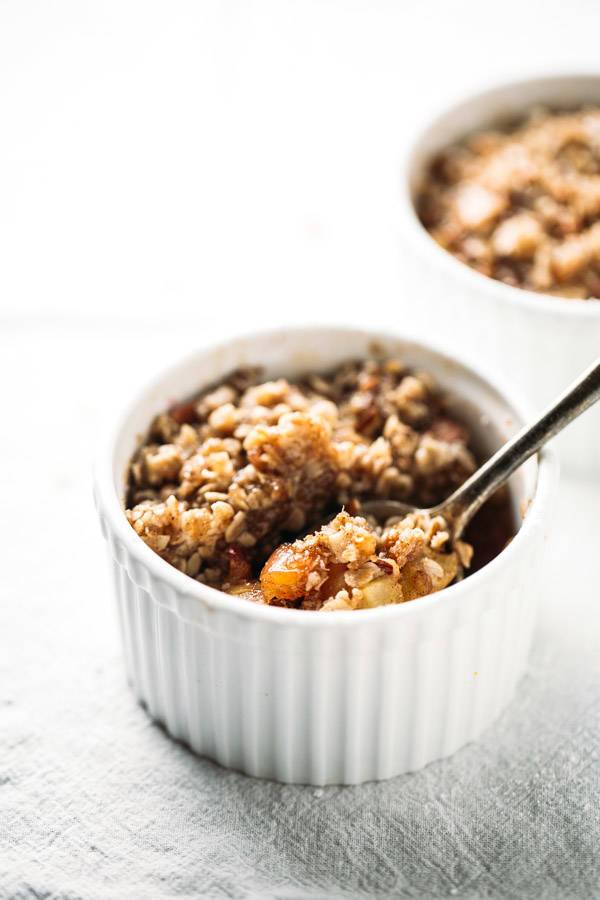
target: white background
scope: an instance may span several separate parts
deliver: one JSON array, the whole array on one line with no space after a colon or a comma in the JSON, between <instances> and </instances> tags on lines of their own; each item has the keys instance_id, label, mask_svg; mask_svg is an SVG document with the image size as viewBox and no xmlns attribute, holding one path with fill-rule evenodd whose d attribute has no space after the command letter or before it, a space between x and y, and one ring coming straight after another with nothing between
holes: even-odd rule
<instances>
[{"instance_id":1,"label":"white background","mask_svg":"<svg viewBox=\"0 0 600 900\"><path fill-rule=\"evenodd\" d=\"M102 720L105 675L93 681L90 666L112 661L117 696L123 679L100 538L91 505L90 466L102 422L124 395L169 359L212 336L256 325L324 320L365 322L384 329L411 329L397 308L403 288L402 259L396 232L397 161L427 110L486 80L541 70L600 67L600 4L596 2L366 2L265 0L209 2L117 2L0 0L0 529L3 574L0 580L0 688L17 707L0 708L13 736L24 722L36 721L36 701L43 697L46 723L59 760L69 758L63 722L76 734L78 717L87 715L76 687L80 676L98 699L94 714ZM566 479L558 502L554 543L537 641L568 674L573 691L563 709L582 710L600 683L598 663L597 485ZM11 803L11 827L18 822L23 796L2 791ZM61 794L75 797L79 786L64 775ZM557 732L567 720L559 704L554 710ZM86 786L90 797L101 796L102 769L95 787ZM18 769L29 750L8 756ZM567 684L558 668L554 684ZM34 814L22 834L32 834Z\"/></svg>"},{"instance_id":2,"label":"white background","mask_svg":"<svg viewBox=\"0 0 600 900\"><path fill-rule=\"evenodd\" d=\"M23 560L40 541L31 531L31 510L45 503L58 516L67 489L90 533L82 551L95 561L98 542L88 492L90 466L99 429L121 398L173 357L213 336L262 324L327 320L364 322L384 329L411 330L409 318L397 308L403 290L401 249L396 229L398 160L427 111L486 81L528 72L599 66L600 2L419 3L264 0L208 2L106 2L1 0L0 5L0 378L5 416L0 422L1 484L8 513L0 518L4 541L15 548L9 565L21 585ZM50 534L52 571L65 564L62 544ZM556 547L567 559L575 552L570 537ZM67 516L60 524L63 539L72 526ZM593 517L592 499L581 514Z\"/></svg>"},{"instance_id":3,"label":"white background","mask_svg":"<svg viewBox=\"0 0 600 900\"><path fill-rule=\"evenodd\" d=\"M137 323L153 319L219 323L245 322L356 316L367 309L394 324L394 302L403 285L394 225L398 156L427 109L500 74L599 64L600 5L596 2L418 2L275 0L176 2L117 2L4 0L0 4L0 300L4 313L27 322L77 322L118 317Z\"/></svg>"}]
</instances>

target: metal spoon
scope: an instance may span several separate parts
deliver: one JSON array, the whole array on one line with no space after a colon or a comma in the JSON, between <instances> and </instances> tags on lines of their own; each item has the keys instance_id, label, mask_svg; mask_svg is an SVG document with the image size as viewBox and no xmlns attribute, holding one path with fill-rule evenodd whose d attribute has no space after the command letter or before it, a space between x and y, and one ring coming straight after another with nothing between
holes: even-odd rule
<instances>
[{"instance_id":1,"label":"metal spoon","mask_svg":"<svg viewBox=\"0 0 600 900\"><path fill-rule=\"evenodd\" d=\"M358 514L372 516L381 523L392 517L401 517L413 513L424 513L431 516L440 515L446 519L451 530L451 540L458 540L467 524L492 493L510 477L515 470L567 425L600 399L600 358L537 419L534 423L523 428L500 449L447 499L437 506L423 510L401 502L389 500L375 500L362 503ZM600 454L600 433L598 440Z\"/></svg>"}]
</instances>

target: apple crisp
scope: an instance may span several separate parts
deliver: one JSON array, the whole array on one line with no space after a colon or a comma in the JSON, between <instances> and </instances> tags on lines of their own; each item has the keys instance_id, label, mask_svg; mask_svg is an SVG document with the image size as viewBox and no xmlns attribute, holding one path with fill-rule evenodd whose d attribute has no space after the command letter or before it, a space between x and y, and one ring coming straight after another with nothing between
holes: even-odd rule
<instances>
[{"instance_id":1,"label":"apple crisp","mask_svg":"<svg viewBox=\"0 0 600 900\"><path fill-rule=\"evenodd\" d=\"M567 298L600 299L600 108L590 107L562 113L535 108L525 120L505 129L481 131L444 150L431 164L416 204L422 223L441 246L479 272L510 285Z\"/></svg>"},{"instance_id":2,"label":"apple crisp","mask_svg":"<svg viewBox=\"0 0 600 900\"><path fill-rule=\"evenodd\" d=\"M426 508L444 499L474 471L476 465L467 429L450 414L446 398L428 374L408 370L399 360L347 362L328 374L311 374L297 380L261 380L259 368L238 370L213 387L157 416L129 466L126 515L132 527L151 549L186 575L217 588L264 603L307 609L355 609L410 600L445 587L471 563L472 549L468 542L451 546L445 520L412 515L380 525L361 516L361 501L374 498L402 499Z\"/></svg>"}]
</instances>

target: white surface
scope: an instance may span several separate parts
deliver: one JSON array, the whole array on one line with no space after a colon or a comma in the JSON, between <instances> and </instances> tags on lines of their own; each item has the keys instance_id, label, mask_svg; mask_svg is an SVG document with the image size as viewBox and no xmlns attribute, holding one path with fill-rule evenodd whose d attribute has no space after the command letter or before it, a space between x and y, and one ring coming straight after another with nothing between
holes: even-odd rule
<instances>
[{"instance_id":1,"label":"white surface","mask_svg":"<svg viewBox=\"0 0 600 900\"><path fill-rule=\"evenodd\" d=\"M320 317L325 306L336 316L357 313L376 298L379 315L393 316L401 284L394 227L399 151L426 109L495 75L539 67L597 64L598 7L591 1L510 2L500 7L474 1L403 3L392 0L249 0L182 0L178 3L132 0L95 3L90 0L5 0L0 6L0 242L2 265L0 304L24 316L43 314L144 316L145 320L178 310L196 321L217 321L223 302L242 320L258 315L266 321Z\"/></svg>"},{"instance_id":2,"label":"white surface","mask_svg":"<svg viewBox=\"0 0 600 900\"><path fill-rule=\"evenodd\" d=\"M1 452L0 753L0 893L3 898L53 894L59 899L188 895L247 897L400 896L591 897L600 881L597 823L600 802L599 613L597 578L599 485L570 481L562 492L543 612L528 675L510 709L479 743L420 774L357 789L313 791L263 785L196 759L152 727L126 688L102 546L91 502L89 464L103 420L126 384L141 383L161 361L235 325L330 318L398 323L396 300L402 282L394 227L398 149L422 109L494 75L538 66L596 63L600 10L595 2L476 3L324 2L29 2L5 0L0 5L0 376L2 387Z\"/></svg>"},{"instance_id":3,"label":"white surface","mask_svg":"<svg viewBox=\"0 0 600 900\"><path fill-rule=\"evenodd\" d=\"M478 738L508 705L528 659L540 590L536 571L544 562L556 492L557 461L548 453L538 467L532 460L511 480L514 508L529 510L519 533L500 557L479 573L427 600L368 611L311 613L266 607L218 593L161 562L137 537L123 517L123 472L150 420L172 400L217 382L239 366L261 360L268 378L317 371L368 355L373 342L417 371L427 371L465 405L458 408L479 444L495 449L519 428L519 404L504 398L477 376L435 352L376 331L314 328L271 332L205 348L148 386L101 443L95 471L95 498L110 554L129 679L137 696L169 733L215 761L251 775L302 784L357 784L415 771ZM486 426L482 427L480 409L486 412Z\"/></svg>"}]
</instances>

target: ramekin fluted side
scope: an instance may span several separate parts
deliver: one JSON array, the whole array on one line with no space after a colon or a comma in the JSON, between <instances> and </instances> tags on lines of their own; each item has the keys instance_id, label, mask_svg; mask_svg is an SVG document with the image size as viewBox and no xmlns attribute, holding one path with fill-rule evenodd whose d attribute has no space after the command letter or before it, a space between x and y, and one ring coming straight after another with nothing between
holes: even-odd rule
<instances>
[{"instance_id":1,"label":"ramekin fluted side","mask_svg":"<svg viewBox=\"0 0 600 900\"><path fill-rule=\"evenodd\" d=\"M197 352L149 386L117 419L97 459L94 496L109 553L128 677L136 696L169 733L199 754L250 775L294 783L353 784L413 771L477 738L507 705L525 666L532 633L556 469L552 453L528 462L510 481L515 508L528 510L517 534L504 551L480 571L432 596L371 610L323 612L280 609L223 594L177 571L149 549L129 525L123 510L125 471L139 436L171 397L183 397L205 384L213 383L234 367L261 360L268 377L324 369L342 361L376 352L403 358L409 366L429 370L452 395L483 452L491 452L521 425L525 412L476 371L434 349L397 336L336 327L317 327L245 336Z\"/></svg>"},{"instance_id":2,"label":"ramekin fluted side","mask_svg":"<svg viewBox=\"0 0 600 900\"><path fill-rule=\"evenodd\" d=\"M317 612L309 629L267 620L254 620L223 609L210 611L138 565L106 523L128 679L137 697L173 737L189 745L197 753L249 775L293 783L351 784L384 779L420 768L476 739L507 705L525 666L535 617L538 564L544 544L540 526L526 553L513 559L511 568L499 570L487 590L483 587L473 602L440 604L432 615L420 619L360 623L360 612L353 627L320 627Z\"/></svg>"},{"instance_id":3,"label":"ramekin fluted side","mask_svg":"<svg viewBox=\"0 0 600 900\"><path fill-rule=\"evenodd\" d=\"M406 296L414 329L442 346L474 362L484 358L488 367L527 396L534 409L541 411L562 393L600 354L600 301L588 301L594 308L589 317L565 315L559 304L570 304L568 300L552 299L559 308L549 311L546 298L540 298L539 310L529 304L508 303L482 282L491 280L475 274L475 286L449 274L445 266L437 267L411 251L409 241L405 248L403 271L408 287ZM555 439L556 446L564 463L573 471L597 473L600 469L600 407L590 410ZM434 246L432 250L434 257L445 252ZM408 300L416 294L420 297L417 305Z\"/></svg>"}]
</instances>

